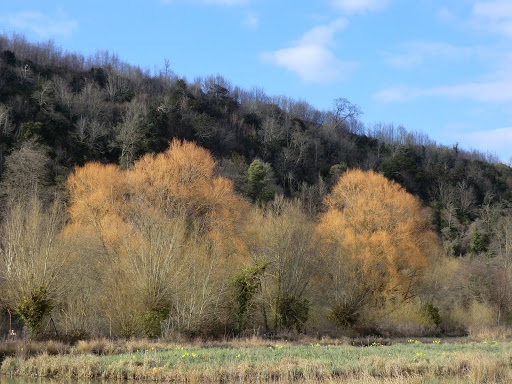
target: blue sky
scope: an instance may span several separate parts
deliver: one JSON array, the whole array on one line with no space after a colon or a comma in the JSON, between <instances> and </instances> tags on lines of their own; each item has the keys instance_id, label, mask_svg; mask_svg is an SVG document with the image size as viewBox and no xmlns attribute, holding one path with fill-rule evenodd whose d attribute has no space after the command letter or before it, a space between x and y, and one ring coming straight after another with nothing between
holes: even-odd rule
<instances>
[{"instance_id":1,"label":"blue sky","mask_svg":"<svg viewBox=\"0 0 512 384\"><path fill-rule=\"evenodd\" d=\"M322 110L331 110L334 98L343 97L360 106L363 112L361 119L368 127L377 122L402 124L410 131L424 132L439 143L497 154L507 164L512 158L512 0L327 0L286 2L281 0L109 0L97 1L18 0L0 2L0 31L23 33L31 42L51 39L65 50L91 54L100 49L117 53L122 60L152 70L163 68L165 59L169 60L174 73L192 82L197 76L221 75L233 84L244 88L261 87L270 95L282 95L305 101Z\"/></svg>"}]
</instances>

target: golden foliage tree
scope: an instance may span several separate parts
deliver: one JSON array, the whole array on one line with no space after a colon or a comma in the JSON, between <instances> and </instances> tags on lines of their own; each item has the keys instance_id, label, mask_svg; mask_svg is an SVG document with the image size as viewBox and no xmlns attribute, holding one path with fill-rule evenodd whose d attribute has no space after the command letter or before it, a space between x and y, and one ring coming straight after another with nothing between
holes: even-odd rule
<instances>
[{"instance_id":1,"label":"golden foliage tree","mask_svg":"<svg viewBox=\"0 0 512 384\"><path fill-rule=\"evenodd\" d=\"M221 316L222 308L220 303L228 290L223 286L229 281L228 276L238 264L235 253L239 247L238 230L246 204L234 194L232 182L216 175L215 162L209 152L191 143L174 140L166 152L156 155L147 155L135 162L129 170L122 171L117 166L92 163L76 169L68 181L71 223L66 230L70 239L77 233L94 234L95 242L101 245L101 284L103 292L98 296L109 299L99 300L115 332L125 335L138 334L154 335L160 333L162 320L170 318L169 327L191 330Z\"/></svg>"},{"instance_id":2,"label":"golden foliage tree","mask_svg":"<svg viewBox=\"0 0 512 384\"><path fill-rule=\"evenodd\" d=\"M223 177L216 175L215 169L216 163L208 151L190 142L174 140L166 152L156 155L146 155L135 163L133 168L126 173L126 179L130 189L130 194L137 197L144 204L171 215L179 210L183 210L185 215L194 220L201 230L211 237L227 239L223 234L230 234L238 229L236 225L240 220L247 205L233 192L233 182Z\"/></svg>"},{"instance_id":3,"label":"golden foliage tree","mask_svg":"<svg viewBox=\"0 0 512 384\"><path fill-rule=\"evenodd\" d=\"M428 218L419 201L394 182L372 171L350 170L343 175L325 200L328 210L321 218L318 229L325 242L325 260L328 267L326 271L328 277L324 286L332 312L331 317L338 325L352 325L358 321L358 316L365 307L382 307L387 300L397 303L406 301L418 295L418 286L433 254L437 248L436 236L429 228Z\"/></svg>"}]
</instances>

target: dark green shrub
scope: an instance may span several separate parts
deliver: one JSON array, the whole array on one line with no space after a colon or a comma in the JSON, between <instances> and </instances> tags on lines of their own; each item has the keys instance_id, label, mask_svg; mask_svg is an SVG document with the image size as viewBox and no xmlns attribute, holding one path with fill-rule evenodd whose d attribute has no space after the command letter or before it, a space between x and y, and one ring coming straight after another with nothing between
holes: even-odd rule
<instances>
[{"instance_id":1,"label":"dark green shrub","mask_svg":"<svg viewBox=\"0 0 512 384\"><path fill-rule=\"evenodd\" d=\"M29 296L25 296L17 306L16 310L22 318L25 324L30 330L33 335L35 335L41 332L43 323L44 317L50 313L53 307L53 303L48 297L47 291L45 285L41 285L32 291Z\"/></svg>"},{"instance_id":2,"label":"dark green shrub","mask_svg":"<svg viewBox=\"0 0 512 384\"><path fill-rule=\"evenodd\" d=\"M265 263L244 268L233 280L234 293L236 322L236 329L240 332L246 327L247 319L253 304L253 297L256 292L260 288L261 282L260 278L264 273L269 262L265 262Z\"/></svg>"},{"instance_id":3,"label":"dark green shrub","mask_svg":"<svg viewBox=\"0 0 512 384\"><path fill-rule=\"evenodd\" d=\"M144 336L152 337L156 337L161 335L162 331L161 325L163 320L168 316L170 309L168 305L162 305L146 310L143 314L143 330Z\"/></svg>"},{"instance_id":4,"label":"dark green shrub","mask_svg":"<svg viewBox=\"0 0 512 384\"><path fill-rule=\"evenodd\" d=\"M295 328L298 332L307 320L308 319L310 304L306 298L301 300L294 297L282 296L284 297L278 297L277 302L277 312L280 324L283 328L288 329Z\"/></svg>"},{"instance_id":5,"label":"dark green shrub","mask_svg":"<svg viewBox=\"0 0 512 384\"><path fill-rule=\"evenodd\" d=\"M341 327L350 327L354 326L357 322L359 318L359 314L355 308L349 305L334 305L328 317L336 326Z\"/></svg>"},{"instance_id":6,"label":"dark green shrub","mask_svg":"<svg viewBox=\"0 0 512 384\"><path fill-rule=\"evenodd\" d=\"M439 312L439 308L435 306L431 303L427 303L422 306L423 311L431 322L437 327L441 324L441 317Z\"/></svg>"}]
</instances>

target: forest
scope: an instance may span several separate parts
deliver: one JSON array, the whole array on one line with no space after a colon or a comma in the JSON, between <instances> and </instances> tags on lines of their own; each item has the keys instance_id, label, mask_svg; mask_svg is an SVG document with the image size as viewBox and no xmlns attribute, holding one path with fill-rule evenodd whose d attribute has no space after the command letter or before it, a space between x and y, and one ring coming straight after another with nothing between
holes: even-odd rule
<instances>
[{"instance_id":1,"label":"forest","mask_svg":"<svg viewBox=\"0 0 512 384\"><path fill-rule=\"evenodd\" d=\"M306 102L267 94L261 89L243 90L219 75L187 81L176 76L167 61L155 74L122 61L114 54L102 51L90 57L63 51L52 42L32 43L20 35L0 36L0 331L73 338L189 335L193 338L288 332L357 335L400 335L465 334L481 327L512 327L512 169L491 155L437 144L425 134L381 122L367 127L359 119L364 111L343 97L334 100L332 110L321 112Z\"/></svg>"}]
</instances>

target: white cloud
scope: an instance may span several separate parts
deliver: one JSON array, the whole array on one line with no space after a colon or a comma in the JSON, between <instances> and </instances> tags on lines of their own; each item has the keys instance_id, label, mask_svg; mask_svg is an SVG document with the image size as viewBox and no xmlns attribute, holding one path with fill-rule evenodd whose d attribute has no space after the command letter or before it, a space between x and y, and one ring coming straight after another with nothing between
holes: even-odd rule
<instances>
[{"instance_id":1,"label":"white cloud","mask_svg":"<svg viewBox=\"0 0 512 384\"><path fill-rule=\"evenodd\" d=\"M372 96L378 101L387 103L396 102L403 102L410 101L417 98L417 90L404 86L395 86L379 91Z\"/></svg>"},{"instance_id":2,"label":"white cloud","mask_svg":"<svg viewBox=\"0 0 512 384\"><path fill-rule=\"evenodd\" d=\"M454 14L448 9L445 7L443 7L439 9L437 13L437 19L442 22L450 22L454 20L455 18Z\"/></svg>"},{"instance_id":3,"label":"white cloud","mask_svg":"<svg viewBox=\"0 0 512 384\"><path fill-rule=\"evenodd\" d=\"M284 67L298 75L302 79L307 82L314 83L326 83L343 79L350 72L354 69L354 64L343 62L336 58L333 53L324 47L313 45L305 45L279 50L268 54L264 54L263 58L273 61L276 65Z\"/></svg>"},{"instance_id":4,"label":"white cloud","mask_svg":"<svg viewBox=\"0 0 512 384\"><path fill-rule=\"evenodd\" d=\"M341 29L345 28L347 24L346 19L338 19L328 25L316 27L304 34L300 40L293 42L291 47L271 52L266 52L261 55L263 59L297 74L302 80L312 83L326 83L343 79L356 67L355 63L345 62L339 60L331 50L334 44L334 34Z\"/></svg>"},{"instance_id":5,"label":"white cloud","mask_svg":"<svg viewBox=\"0 0 512 384\"><path fill-rule=\"evenodd\" d=\"M251 29L257 29L259 26L259 18L256 14L250 13L246 15L244 20L243 23L245 26Z\"/></svg>"},{"instance_id":6,"label":"white cloud","mask_svg":"<svg viewBox=\"0 0 512 384\"><path fill-rule=\"evenodd\" d=\"M331 0L333 6L348 14L357 13L362 13L368 11L375 11L380 10L386 7L390 0Z\"/></svg>"},{"instance_id":7,"label":"white cloud","mask_svg":"<svg viewBox=\"0 0 512 384\"><path fill-rule=\"evenodd\" d=\"M492 0L490 1L481 2L476 2L473 7L473 14L477 16L487 17L492 19L496 19L509 18L512 16L512 3L508 0Z\"/></svg>"},{"instance_id":8,"label":"white cloud","mask_svg":"<svg viewBox=\"0 0 512 384\"><path fill-rule=\"evenodd\" d=\"M421 97L443 97L455 99L467 99L479 102L490 102L505 103L512 102L512 80L503 79L494 81L482 82L471 82L453 85L424 88L416 88L404 86L391 87L380 91L373 95L375 99L382 102L402 102L411 101Z\"/></svg>"},{"instance_id":9,"label":"white cloud","mask_svg":"<svg viewBox=\"0 0 512 384\"><path fill-rule=\"evenodd\" d=\"M340 30L346 28L348 24L348 20L342 18L336 20L328 25L322 26L318 26L307 32L303 36L297 43L299 45L320 45L324 46L333 44L334 34Z\"/></svg>"},{"instance_id":10,"label":"white cloud","mask_svg":"<svg viewBox=\"0 0 512 384\"><path fill-rule=\"evenodd\" d=\"M467 133L462 132L453 137L464 147L473 148L485 153L486 152L495 153L499 155L502 161L508 161L512 160L512 127L507 127L485 131L479 131Z\"/></svg>"},{"instance_id":11,"label":"white cloud","mask_svg":"<svg viewBox=\"0 0 512 384\"><path fill-rule=\"evenodd\" d=\"M508 38L512 38L512 1L508 0L491 0L489 1L478 1L473 5L472 12L472 23L475 27L508 37Z\"/></svg>"},{"instance_id":12,"label":"white cloud","mask_svg":"<svg viewBox=\"0 0 512 384\"><path fill-rule=\"evenodd\" d=\"M8 23L15 29L19 31L24 30L29 30L35 33L39 36L45 38L56 36L70 36L78 27L78 23L74 20L69 20L64 17L65 16L60 13L56 19L39 12L20 12L15 14L9 14L6 19Z\"/></svg>"},{"instance_id":13,"label":"white cloud","mask_svg":"<svg viewBox=\"0 0 512 384\"><path fill-rule=\"evenodd\" d=\"M502 54L496 60L497 62L495 71L472 81L427 87L413 87L402 85L384 89L374 94L374 98L382 102L399 102L410 101L422 97L442 97L459 100L470 100L478 102L493 103L508 103L512 102L512 54ZM476 54L482 54L482 52L475 50Z\"/></svg>"},{"instance_id":14,"label":"white cloud","mask_svg":"<svg viewBox=\"0 0 512 384\"><path fill-rule=\"evenodd\" d=\"M450 86L444 86L421 90L419 95L432 96L444 96L457 99L468 99L480 102L494 102L503 103L512 101L512 82L492 81L490 82L474 82Z\"/></svg>"},{"instance_id":15,"label":"white cloud","mask_svg":"<svg viewBox=\"0 0 512 384\"><path fill-rule=\"evenodd\" d=\"M423 61L423 56L418 53L410 52L412 53L402 54L396 55L386 54L386 62L393 67L399 69L409 69L416 66L420 65Z\"/></svg>"},{"instance_id":16,"label":"white cloud","mask_svg":"<svg viewBox=\"0 0 512 384\"><path fill-rule=\"evenodd\" d=\"M454 60L464 59L473 53L474 49L465 47L459 47L443 42L436 42L414 41L402 45L401 49L405 53L395 54L387 54L386 62L395 68L404 69L408 69L420 65L428 58L438 58Z\"/></svg>"}]
</instances>

